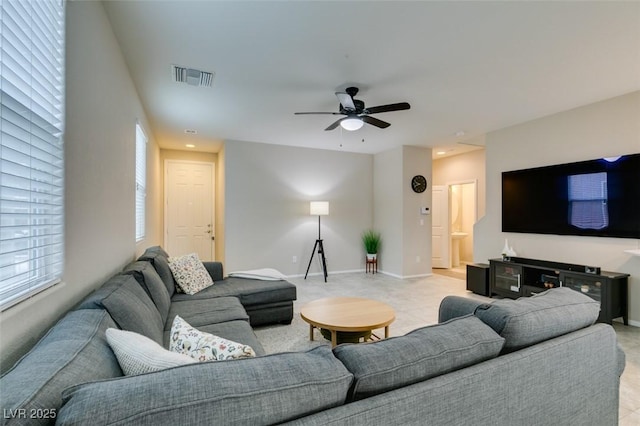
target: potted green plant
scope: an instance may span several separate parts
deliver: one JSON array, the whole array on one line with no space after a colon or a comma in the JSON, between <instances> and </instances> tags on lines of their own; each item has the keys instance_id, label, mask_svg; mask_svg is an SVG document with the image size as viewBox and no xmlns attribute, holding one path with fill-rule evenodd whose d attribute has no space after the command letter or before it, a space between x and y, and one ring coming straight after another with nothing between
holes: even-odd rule
<instances>
[{"instance_id":1,"label":"potted green plant","mask_svg":"<svg viewBox=\"0 0 640 426\"><path fill-rule=\"evenodd\" d=\"M366 231L362 235L362 239L367 255L367 259L376 259L377 255L381 242L381 237L380 233L371 229Z\"/></svg>"}]
</instances>

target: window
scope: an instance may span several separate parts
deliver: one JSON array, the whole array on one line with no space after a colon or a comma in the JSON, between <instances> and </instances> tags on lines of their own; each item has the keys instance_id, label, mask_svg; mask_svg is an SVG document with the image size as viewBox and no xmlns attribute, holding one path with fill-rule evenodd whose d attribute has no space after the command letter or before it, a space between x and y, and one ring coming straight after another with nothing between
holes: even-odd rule
<instances>
[{"instance_id":1,"label":"window","mask_svg":"<svg viewBox=\"0 0 640 426\"><path fill-rule=\"evenodd\" d=\"M63 143L64 109L64 3L60 0L35 1L1 0L0 5L0 246L0 309L5 309L60 281L63 273L64 256Z\"/></svg>"},{"instance_id":2,"label":"window","mask_svg":"<svg viewBox=\"0 0 640 426\"><path fill-rule=\"evenodd\" d=\"M569 215L570 224L582 229L603 229L609 226L609 219L607 203L608 199L607 192L607 172L594 173L568 176Z\"/></svg>"},{"instance_id":3,"label":"window","mask_svg":"<svg viewBox=\"0 0 640 426\"><path fill-rule=\"evenodd\" d=\"M146 150L147 138L142 128L138 122L136 125L136 152L135 195L136 235L136 242L142 241L145 237L145 209L146 187Z\"/></svg>"}]
</instances>

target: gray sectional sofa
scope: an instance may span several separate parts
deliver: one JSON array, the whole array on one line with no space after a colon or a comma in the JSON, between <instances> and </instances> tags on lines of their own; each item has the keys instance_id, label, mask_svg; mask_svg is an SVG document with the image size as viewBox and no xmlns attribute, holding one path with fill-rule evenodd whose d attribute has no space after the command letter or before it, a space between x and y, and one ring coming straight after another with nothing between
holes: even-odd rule
<instances>
[{"instance_id":1,"label":"gray sectional sofa","mask_svg":"<svg viewBox=\"0 0 640 426\"><path fill-rule=\"evenodd\" d=\"M200 424L256 425L279 424L306 425L617 425L619 382L625 360L611 325L595 323L600 307L592 299L566 288L553 289L531 298L498 301L488 304L460 297L446 297L440 307L440 323L401 336L366 344L344 344L332 349L324 345L309 351L266 355L249 324L291 321L291 313L282 304L295 298L295 287L281 280L279 289L272 281L240 282L233 292L233 281L220 280L200 295L171 295L171 283L162 266L166 253L155 247L102 286L52 328L31 351L0 379L0 404L5 413L2 424L115 424L119 425ZM258 357L190 364L133 376L124 376L104 336L108 327L138 332L162 344L168 341L167 323L177 314L197 328L252 346ZM207 269L220 279L221 264L208 264Z\"/></svg>"}]
</instances>

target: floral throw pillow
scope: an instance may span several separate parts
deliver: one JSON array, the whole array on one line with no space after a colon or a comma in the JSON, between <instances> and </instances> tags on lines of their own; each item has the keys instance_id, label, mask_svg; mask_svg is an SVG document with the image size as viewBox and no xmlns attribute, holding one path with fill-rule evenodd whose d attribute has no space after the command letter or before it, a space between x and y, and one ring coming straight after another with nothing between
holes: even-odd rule
<instances>
[{"instance_id":1,"label":"floral throw pillow","mask_svg":"<svg viewBox=\"0 0 640 426\"><path fill-rule=\"evenodd\" d=\"M211 277L195 252L187 255L176 257L172 257L168 258L168 264L176 282L183 292L187 294L192 295L214 284Z\"/></svg>"},{"instance_id":2,"label":"floral throw pillow","mask_svg":"<svg viewBox=\"0 0 640 426\"><path fill-rule=\"evenodd\" d=\"M212 334L200 331L190 325L183 319L179 316L176 316L173 322L171 330L170 345L169 349L174 352L188 355L199 361L217 361L253 357L257 356L250 346L228 340Z\"/></svg>"}]
</instances>

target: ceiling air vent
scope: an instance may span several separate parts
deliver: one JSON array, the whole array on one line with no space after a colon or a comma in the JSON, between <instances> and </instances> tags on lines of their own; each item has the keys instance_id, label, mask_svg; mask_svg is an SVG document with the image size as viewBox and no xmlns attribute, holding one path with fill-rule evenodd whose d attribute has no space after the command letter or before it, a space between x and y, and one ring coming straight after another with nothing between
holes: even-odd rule
<instances>
[{"instance_id":1,"label":"ceiling air vent","mask_svg":"<svg viewBox=\"0 0 640 426\"><path fill-rule=\"evenodd\" d=\"M196 69L181 67L182 66L172 65L172 74L175 82L186 83L193 86L212 87L212 83L214 74L210 72L202 71Z\"/></svg>"}]
</instances>

